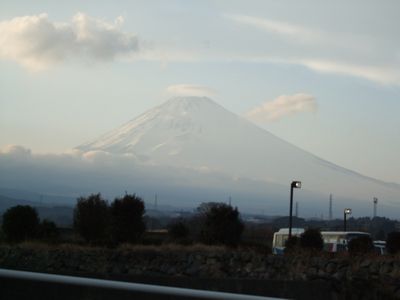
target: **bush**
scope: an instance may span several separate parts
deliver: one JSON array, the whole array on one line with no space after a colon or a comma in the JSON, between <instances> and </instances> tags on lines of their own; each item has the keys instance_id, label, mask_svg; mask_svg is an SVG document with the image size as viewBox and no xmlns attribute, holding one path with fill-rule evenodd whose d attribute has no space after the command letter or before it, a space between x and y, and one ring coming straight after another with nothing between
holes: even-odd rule
<instances>
[{"instance_id":1,"label":"bush","mask_svg":"<svg viewBox=\"0 0 400 300\"><path fill-rule=\"evenodd\" d=\"M320 251L323 249L323 245L324 245L322 236L319 229L310 228L306 230L305 231L305 232L301 234L300 239L300 247L306 249L312 249Z\"/></svg>"},{"instance_id":2,"label":"bush","mask_svg":"<svg viewBox=\"0 0 400 300\"><path fill-rule=\"evenodd\" d=\"M56 241L59 237L59 231L55 223L46 219L45 219L38 225L37 238L51 242L52 242Z\"/></svg>"},{"instance_id":3,"label":"bush","mask_svg":"<svg viewBox=\"0 0 400 300\"><path fill-rule=\"evenodd\" d=\"M19 205L8 209L3 216L2 229L4 233L6 240L10 242L18 242L35 237L39 223L38 215L36 210L30 206L25 206Z\"/></svg>"},{"instance_id":4,"label":"bush","mask_svg":"<svg viewBox=\"0 0 400 300\"><path fill-rule=\"evenodd\" d=\"M365 235L366 236L361 236L351 239L349 243L348 244L348 248L349 254L353 256L356 255L360 255L371 252L373 251L374 247L372 239L369 236Z\"/></svg>"},{"instance_id":5,"label":"bush","mask_svg":"<svg viewBox=\"0 0 400 300\"><path fill-rule=\"evenodd\" d=\"M74 228L86 241L91 242L103 242L106 240L109 223L109 208L106 200L102 199L100 194L92 194L86 198L82 197L78 198L76 206L74 209L74 221L73 219Z\"/></svg>"},{"instance_id":6,"label":"bush","mask_svg":"<svg viewBox=\"0 0 400 300\"><path fill-rule=\"evenodd\" d=\"M389 232L386 242L386 249L389 254L395 254L399 252L400 252L400 232L391 232L390 234Z\"/></svg>"},{"instance_id":7,"label":"bush","mask_svg":"<svg viewBox=\"0 0 400 300\"><path fill-rule=\"evenodd\" d=\"M198 208L201 229L200 230L200 241L209 244L222 244L232 246L236 246L240 241L244 229L244 225L240 218L237 208L233 208L233 207L224 203L219 203L211 202L209 203L202 203Z\"/></svg>"},{"instance_id":8,"label":"bush","mask_svg":"<svg viewBox=\"0 0 400 300\"><path fill-rule=\"evenodd\" d=\"M171 241L176 242L181 244L185 244L189 243L189 229L187 225L185 224L184 220L178 220L171 222L168 226L168 234Z\"/></svg>"},{"instance_id":9,"label":"bush","mask_svg":"<svg viewBox=\"0 0 400 300\"><path fill-rule=\"evenodd\" d=\"M114 243L131 242L137 242L145 231L145 225L143 217L145 210L144 203L142 199L134 194L130 195L126 194L123 198L119 198L115 199L111 206L111 237Z\"/></svg>"},{"instance_id":10,"label":"bush","mask_svg":"<svg viewBox=\"0 0 400 300\"><path fill-rule=\"evenodd\" d=\"M300 243L300 238L297 236L293 236L293 235L285 241L285 248L284 252L287 253L292 253L296 251L299 247Z\"/></svg>"},{"instance_id":11,"label":"bush","mask_svg":"<svg viewBox=\"0 0 400 300\"><path fill-rule=\"evenodd\" d=\"M0 244L6 241L6 238L3 231L1 227L0 228Z\"/></svg>"}]
</instances>

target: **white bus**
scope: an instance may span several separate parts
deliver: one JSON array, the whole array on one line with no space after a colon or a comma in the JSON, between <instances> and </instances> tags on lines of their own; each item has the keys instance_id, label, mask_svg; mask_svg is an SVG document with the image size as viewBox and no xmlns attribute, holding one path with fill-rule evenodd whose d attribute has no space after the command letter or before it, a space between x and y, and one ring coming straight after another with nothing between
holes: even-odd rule
<instances>
[{"instance_id":1,"label":"white bus","mask_svg":"<svg viewBox=\"0 0 400 300\"><path fill-rule=\"evenodd\" d=\"M273 254L281 255L284 253L285 245L285 244L288 239L289 233L289 229L287 228L282 228L277 232L275 232L273 236L272 251ZM304 233L304 228L292 228L292 236L295 236L300 237L301 234Z\"/></svg>"},{"instance_id":2,"label":"white bus","mask_svg":"<svg viewBox=\"0 0 400 300\"><path fill-rule=\"evenodd\" d=\"M347 232L339 231L322 231L321 233L324 243L324 250L330 252L336 252L347 251L347 246L350 240L357 237L364 236L370 236L369 233L354 231L345 231ZM279 231L274 233L272 247L272 253L280 255L284 253L285 244L288 239L288 228L281 228ZM292 236L299 236L305 231L304 228L292 228Z\"/></svg>"},{"instance_id":3,"label":"white bus","mask_svg":"<svg viewBox=\"0 0 400 300\"><path fill-rule=\"evenodd\" d=\"M330 252L336 252L347 251L347 248L348 244L352 239L363 236L367 236L370 237L370 234L365 232L351 231L321 231L321 233L324 243L324 250Z\"/></svg>"}]
</instances>

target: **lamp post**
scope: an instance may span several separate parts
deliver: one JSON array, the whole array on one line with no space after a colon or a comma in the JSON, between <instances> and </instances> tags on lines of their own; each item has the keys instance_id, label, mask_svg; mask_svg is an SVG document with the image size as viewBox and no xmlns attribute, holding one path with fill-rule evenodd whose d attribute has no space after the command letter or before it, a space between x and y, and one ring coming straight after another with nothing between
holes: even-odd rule
<instances>
[{"instance_id":1,"label":"lamp post","mask_svg":"<svg viewBox=\"0 0 400 300\"><path fill-rule=\"evenodd\" d=\"M373 200L374 207L373 212L373 217L375 218L377 215L377 208L378 198L374 197Z\"/></svg>"},{"instance_id":2,"label":"lamp post","mask_svg":"<svg viewBox=\"0 0 400 300\"><path fill-rule=\"evenodd\" d=\"M301 182L299 181L293 181L291 182L290 195L290 205L289 222L289 234L288 238L290 239L292 234L292 220L293 202L293 189L296 188L301 188Z\"/></svg>"},{"instance_id":3,"label":"lamp post","mask_svg":"<svg viewBox=\"0 0 400 300\"><path fill-rule=\"evenodd\" d=\"M347 215L350 214L351 214L352 210L349 208L345 208L344 211L344 230L346 233L347 229Z\"/></svg>"}]
</instances>

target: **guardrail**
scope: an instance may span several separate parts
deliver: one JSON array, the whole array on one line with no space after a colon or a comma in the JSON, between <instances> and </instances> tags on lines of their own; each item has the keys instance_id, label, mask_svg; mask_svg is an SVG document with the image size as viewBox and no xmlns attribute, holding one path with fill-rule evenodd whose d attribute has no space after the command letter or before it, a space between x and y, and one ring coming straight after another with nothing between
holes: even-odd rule
<instances>
[{"instance_id":1,"label":"guardrail","mask_svg":"<svg viewBox=\"0 0 400 300\"><path fill-rule=\"evenodd\" d=\"M109 289L155 295L162 296L166 296L201 299L221 299L244 300L272 300L277 298L232 293L201 290L163 286L157 285L133 283L129 282L107 280L81 277L41 273L3 269L0 269L0 282L2 277L3 278L19 280L49 283L87 287L103 289Z\"/></svg>"}]
</instances>

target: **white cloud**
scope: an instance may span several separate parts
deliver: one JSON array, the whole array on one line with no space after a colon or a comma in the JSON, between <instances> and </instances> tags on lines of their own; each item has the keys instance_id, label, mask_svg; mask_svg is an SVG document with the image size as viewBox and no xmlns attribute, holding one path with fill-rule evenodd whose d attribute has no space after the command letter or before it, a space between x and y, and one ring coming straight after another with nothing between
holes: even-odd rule
<instances>
[{"instance_id":1,"label":"white cloud","mask_svg":"<svg viewBox=\"0 0 400 300\"><path fill-rule=\"evenodd\" d=\"M381 84L390 85L400 85L399 60L396 56L393 45L388 44L378 36L372 36L347 32L326 31L319 28L308 27L297 24L238 14L222 14L223 17L239 25L243 25L263 31L269 37L265 41L270 41L273 36L278 37L268 44L269 53L261 56L254 52L237 58L238 60L271 63L277 63L301 65L317 72L344 75L357 77ZM262 40L258 40L252 48L257 50L258 44L262 45Z\"/></svg>"},{"instance_id":2,"label":"white cloud","mask_svg":"<svg viewBox=\"0 0 400 300\"><path fill-rule=\"evenodd\" d=\"M30 69L35 70L46 68L54 64L68 59L83 58L93 61L104 61L111 60L120 55L127 55L138 51L138 40L136 36L130 33L122 32L121 27L124 18L119 17L112 23L91 17L82 13L77 13L69 23L60 23L49 21L47 14L19 17L14 18L10 20L0 22L0 58L13 60Z\"/></svg>"},{"instance_id":3,"label":"white cloud","mask_svg":"<svg viewBox=\"0 0 400 300\"><path fill-rule=\"evenodd\" d=\"M31 150L22 146L13 144L11 145L7 145L2 149L0 149L0 154L10 155L16 157L22 158L23 157L29 157L31 154Z\"/></svg>"},{"instance_id":4,"label":"white cloud","mask_svg":"<svg viewBox=\"0 0 400 300\"><path fill-rule=\"evenodd\" d=\"M305 27L284 22L244 15L234 14L223 14L223 18L224 17L237 23L254 27L258 29L277 34L286 36L300 40L309 41L315 41L315 39L320 39L324 36L319 32Z\"/></svg>"},{"instance_id":5,"label":"white cloud","mask_svg":"<svg viewBox=\"0 0 400 300\"><path fill-rule=\"evenodd\" d=\"M296 65L305 67L310 70L320 73L343 75L361 78L384 85L400 85L400 69L394 66L351 63L327 58L323 59L317 58L292 58L288 57L284 58L277 55L273 56L260 56L248 54L249 55L239 55L225 56L225 60L252 63L279 64ZM225 61L222 57L220 61Z\"/></svg>"},{"instance_id":6,"label":"white cloud","mask_svg":"<svg viewBox=\"0 0 400 300\"><path fill-rule=\"evenodd\" d=\"M249 119L253 120L257 122L265 122L276 121L284 117L303 112L316 112L317 108L315 97L309 94L301 93L291 95L282 95L278 97L272 101L268 101L246 113L245 116Z\"/></svg>"},{"instance_id":7,"label":"white cloud","mask_svg":"<svg viewBox=\"0 0 400 300\"><path fill-rule=\"evenodd\" d=\"M181 96L206 96L210 97L215 95L217 93L214 89L204 86L192 84L176 84L178 85L174 85L168 86L166 90L169 94Z\"/></svg>"},{"instance_id":8,"label":"white cloud","mask_svg":"<svg viewBox=\"0 0 400 300\"><path fill-rule=\"evenodd\" d=\"M400 72L398 69L394 69L390 67L363 65L354 64L330 60L318 59L302 59L298 61L293 62L304 66L315 71L325 73L344 74L364 78L376 82L383 84L389 84L400 85Z\"/></svg>"},{"instance_id":9,"label":"white cloud","mask_svg":"<svg viewBox=\"0 0 400 300\"><path fill-rule=\"evenodd\" d=\"M108 152L100 150L96 150L92 151L85 152L82 154L82 158L90 162L105 163L103 162L111 161L112 159L112 155Z\"/></svg>"}]
</instances>

